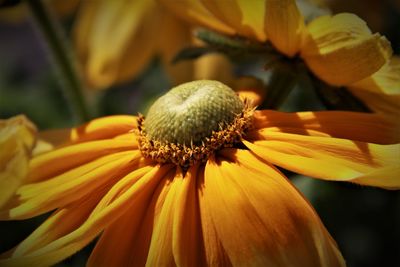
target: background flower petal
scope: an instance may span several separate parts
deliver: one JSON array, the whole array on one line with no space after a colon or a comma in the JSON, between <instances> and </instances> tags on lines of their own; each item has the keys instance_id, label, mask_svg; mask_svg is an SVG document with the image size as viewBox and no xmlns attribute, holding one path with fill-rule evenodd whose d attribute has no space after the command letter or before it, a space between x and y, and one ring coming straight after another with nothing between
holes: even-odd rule
<instances>
[{"instance_id":1,"label":"background flower petal","mask_svg":"<svg viewBox=\"0 0 400 267\"><path fill-rule=\"evenodd\" d=\"M377 71L387 62L390 57L392 52L389 41L377 33L372 34L364 21L352 14L343 13L333 16L325 16L319 17L312 21L307 27L308 31L302 49L301 56L315 75L322 80L332 85L338 86L347 85L362 80Z\"/></svg>"},{"instance_id":2,"label":"background flower petal","mask_svg":"<svg viewBox=\"0 0 400 267\"><path fill-rule=\"evenodd\" d=\"M304 23L304 19L299 10L294 0L265 0L265 29L268 39L275 47L278 50L286 55L291 57L300 51L305 26Z\"/></svg>"},{"instance_id":3,"label":"background flower petal","mask_svg":"<svg viewBox=\"0 0 400 267\"><path fill-rule=\"evenodd\" d=\"M89 84L94 88L106 88L118 81L123 81L137 74L149 60L153 54L156 42L146 42L152 38L155 27L157 16L151 19L147 16L155 8L154 1L128 1L124 0L108 1L100 0L95 3L91 1L83 1L77 20L74 27L76 49L84 70L85 76Z\"/></svg>"},{"instance_id":4,"label":"background flower petal","mask_svg":"<svg viewBox=\"0 0 400 267\"><path fill-rule=\"evenodd\" d=\"M0 120L0 208L8 202L17 189L23 182L28 172L29 161L36 142L36 127L24 116L17 116L7 120Z\"/></svg>"},{"instance_id":5,"label":"background flower petal","mask_svg":"<svg viewBox=\"0 0 400 267\"><path fill-rule=\"evenodd\" d=\"M202 2L209 11L219 19L235 30L236 34L263 42L267 39L264 31L265 1L261 0L252 1L250 5L247 0L228 0L222 1L206 0L202 0Z\"/></svg>"},{"instance_id":6,"label":"background flower petal","mask_svg":"<svg viewBox=\"0 0 400 267\"><path fill-rule=\"evenodd\" d=\"M185 19L190 22L196 25L200 24L205 27L227 34L233 34L236 32L232 28L223 22L218 19L211 13L206 9L202 3L197 0L180 0L178 5L176 2L168 0L157 0L178 16Z\"/></svg>"}]
</instances>

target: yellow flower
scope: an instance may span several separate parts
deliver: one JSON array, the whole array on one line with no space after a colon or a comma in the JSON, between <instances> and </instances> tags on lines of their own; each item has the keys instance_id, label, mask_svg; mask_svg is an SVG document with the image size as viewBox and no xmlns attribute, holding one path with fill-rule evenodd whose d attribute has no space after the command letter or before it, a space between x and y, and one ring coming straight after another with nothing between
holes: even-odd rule
<instances>
[{"instance_id":1,"label":"yellow flower","mask_svg":"<svg viewBox=\"0 0 400 267\"><path fill-rule=\"evenodd\" d=\"M192 74L192 65L187 62L182 62L172 65L171 62L176 53L191 42L191 34L189 25L174 16L161 6L156 4L153 0L148 1L144 0L137 1L119 0L108 1L101 0L99 1L83 1L81 8L74 26L74 38L76 51L81 62L85 79L92 88L103 89L117 83L125 82L140 74L155 56L159 55L162 62L175 83L188 81Z\"/></svg>"},{"instance_id":2,"label":"yellow flower","mask_svg":"<svg viewBox=\"0 0 400 267\"><path fill-rule=\"evenodd\" d=\"M133 116L114 116L96 119L71 131L69 141L53 151L36 156L30 161L30 174L5 208L0 210L0 218L6 220L25 219L54 210L51 216L26 239L0 261L1 266L48 266L67 258L100 236L88 262L89 266L161 266L172 265L185 266L224 265L243 266L251 265L272 266L345 266L344 261L333 240L310 205L273 164L305 175L328 180L346 181L392 189L400 189L398 158L400 145L378 145L398 142L399 134L376 115L350 112L309 112L287 113L267 110L255 111L239 98L227 87L219 82L202 80L178 86L156 101L145 118Z\"/></svg>"},{"instance_id":3,"label":"yellow flower","mask_svg":"<svg viewBox=\"0 0 400 267\"><path fill-rule=\"evenodd\" d=\"M372 97L364 97L365 90L375 91L376 95L381 103L396 101L383 87L390 86L385 83L380 83L378 91L370 86L365 87L366 80L376 79L388 70L385 66L388 62L392 53L389 41L378 33L372 34L364 21L355 15L347 13L319 16L306 23L294 0L259 0L255 1L229 0L225 1L203 0L199 3L191 0L181 0L177 6L174 1L159 0L166 6L180 16L190 21L229 35L237 35L260 42L268 41L282 54L290 58L300 57L314 75L326 83L338 87L350 87L355 95L359 96L369 106L376 106ZM400 82L399 74L397 73L392 76L392 84ZM400 95L400 87L391 87L391 95L396 91L396 95ZM221 28L221 22L227 29ZM357 84L363 80L363 85Z\"/></svg>"},{"instance_id":4,"label":"yellow flower","mask_svg":"<svg viewBox=\"0 0 400 267\"><path fill-rule=\"evenodd\" d=\"M28 164L31 153L35 145L36 139L36 128L25 116L17 116L7 120L0 120L0 208L4 205L14 193L20 185L28 172Z\"/></svg>"}]
</instances>

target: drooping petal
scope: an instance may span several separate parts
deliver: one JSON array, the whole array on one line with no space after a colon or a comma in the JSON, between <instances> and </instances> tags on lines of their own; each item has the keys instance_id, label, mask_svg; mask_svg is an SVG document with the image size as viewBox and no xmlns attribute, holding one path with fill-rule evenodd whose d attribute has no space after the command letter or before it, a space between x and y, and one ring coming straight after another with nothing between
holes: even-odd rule
<instances>
[{"instance_id":1,"label":"drooping petal","mask_svg":"<svg viewBox=\"0 0 400 267\"><path fill-rule=\"evenodd\" d=\"M90 1L84 1L74 27L76 48L79 57L83 65L85 76L91 86L95 88L105 88L117 82L124 81L140 72L154 54L155 46L155 42L149 41L152 37L151 32L154 32L154 24L151 20L143 21L150 12L150 15L154 6L154 1L128 1L124 0L112 1L105 1L101 0L94 3ZM157 21L157 15L153 20ZM130 55L135 54L134 58ZM129 65L125 62L128 61Z\"/></svg>"},{"instance_id":2,"label":"drooping petal","mask_svg":"<svg viewBox=\"0 0 400 267\"><path fill-rule=\"evenodd\" d=\"M214 30L227 34L234 34L235 30L223 22L218 19L205 8L202 3L196 0L180 0L178 5L176 2L168 0L159 0L163 5L173 12L178 16L196 25L201 25Z\"/></svg>"},{"instance_id":3,"label":"drooping petal","mask_svg":"<svg viewBox=\"0 0 400 267\"><path fill-rule=\"evenodd\" d=\"M141 157L139 151L125 151L119 153L108 155L89 163L63 173L50 179L41 182L23 185L17 190L15 199L12 206L0 212L0 218L4 220L26 219L52 210L58 207L62 207L81 198L103 186L110 186L117 180L126 174L130 168L135 168L139 163Z\"/></svg>"},{"instance_id":4,"label":"drooping petal","mask_svg":"<svg viewBox=\"0 0 400 267\"><path fill-rule=\"evenodd\" d=\"M30 253L46 245L71 232L80 226L87 218L92 210L103 195L105 190L98 190L89 196L57 210L47 219L30 235L15 248L10 256L15 257L20 257Z\"/></svg>"},{"instance_id":5,"label":"drooping petal","mask_svg":"<svg viewBox=\"0 0 400 267\"><path fill-rule=\"evenodd\" d=\"M174 63L173 60L179 51L189 46L192 40L192 32L189 24L175 16L165 8L158 6L158 16L160 16L160 25L163 25L164 30L160 31L158 35L158 45L157 49L159 52L164 66L171 80L173 85L176 85L193 80L193 62L186 60Z\"/></svg>"},{"instance_id":6,"label":"drooping petal","mask_svg":"<svg viewBox=\"0 0 400 267\"><path fill-rule=\"evenodd\" d=\"M141 194L131 206L128 211L124 214L104 231L89 259L88 266L128 266L133 264L137 264L139 260L132 254L134 253L133 249L141 232L140 228L144 223L152 225L152 221L145 221L145 217L148 212L150 213L152 196L159 196L157 189L151 194ZM164 182L161 182L157 187L161 188ZM142 243L143 247L147 246L143 243ZM108 252L113 251L113 254ZM147 248L146 251L147 256Z\"/></svg>"},{"instance_id":7,"label":"drooping petal","mask_svg":"<svg viewBox=\"0 0 400 267\"><path fill-rule=\"evenodd\" d=\"M355 112L332 111L304 112L289 113L270 110L263 110L259 111L255 111L253 124L256 132L249 133L250 140L257 140L257 131L265 131L266 136L268 131L283 132L297 134L315 136L330 136L338 138L343 138L358 141L368 142L382 144L391 144L400 142L400 129L393 123L375 114L370 114Z\"/></svg>"},{"instance_id":8,"label":"drooping petal","mask_svg":"<svg viewBox=\"0 0 400 267\"><path fill-rule=\"evenodd\" d=\"M380 175L388 173L381 170L393 169L398 163L398 159L400 155L400 144L390 145L379 145L329 137L308 136L276 132L269 132L263 136L262 141L255 141L252 143L244 141L245 145L253 152L264 159L274 164L284 168L304 175L322 179L353 182L356 183L367 184L367 180L363 180L364 175L370 179L372 174L376 174L375 179L386 179ZM393 177L398 177L399 173L394 172L390 174ZM381 187L389 189L394 187L392 184L387 187L383 185ZM397 186L400 187L400 179Z\"/></svg>"},{"instance_id":9,"label":"drooping petal","mask_svg":"<svg viewBox=\"0 0 400 267\"><path fill-rule=\"evenodd\" d=\"M220 20L234 29L236 34L257 40L262 42L266 40L266 35L264 31L265 1L261 0L252 1L251 3L245 0L231 0L225 1L203 0L201 1L211 13Z\"/></svg>"},{"instance_id":10,"label":"drooping petal","mask_svg":"<svg viewBox=\"0 0 400 267\"><path fill-rule=\"evenodd\" d=\"M323 16L316 19L307 26L308 32L301 53L301 55L316 76L322 80L332 85L337 86L347 85L361 80L371 75L382 67L390 57L392 52L389 41L377 33L372 34L365 22L355 15L351 14L343 13L333 16Z\"/></svg>"},{"instance_id":11,"label":"drooping petal","mask_svg":"<svg viewBox=\"0 0 400 267\"><path fill-rule=\"evenodd\" d=\"M274 45L276 49L288 56L291 57L300 51L302 43L305 28L304 19L297 7L295 0L265 0L265 31L270 42Z\"/></svg>"},{"instance_id":12,"label":"drooping petal","mask_svg":"<svg viewBox=\"0 0 400 267\"><path fill-rule=\"evenodd\" d=\"M36 141L36 128L25 116L17 116L7 120L0 120L0 208L8 202L17 189L23 182L28 172L29 160Z\"/></svg>"},{"instance_id":13,"label":"drooping petal","mask_svg":"<svg viewBox=\"0 0 400 267\"><path fill-rule=\"evenodd\" d=\"M344 261L334 243L312 208L300 194L286 179L279 171L258 159L248 151L242 150L226 149L218 159L211 158L207 163L200 198L200 204L205 205L204 209L209 210L211 222L222 245L233 266L344 266Z\"/></svg>"},{"instance_id":14,"label":"drooping petal","mask_svg":"<svg viewBox=\"0 0 400 267\"><path fill-rule=\"evenodd\" d=\"M30 170L29 175L26 180L28 182L36 182L47 179L62 172L79 166L109 154L131 150L129 151L137 150L138 146L135 134L130 134L131 140L115 140L111 139L94 141L68 145L54 150L48 153L45 153L33 158L29 164Z\"/></svg>"},{"instance_id":15,"label":"drooping petal","mask_svg":"<svg viewBox=\"0 0 400 267\"><path fill-rule=\"evenodd\" d=\"M68 257L85 246L99 234L103 230L119 218L129 210L137 199L144 194L151 196L160 181L172 167L167 165L162 167L145 167L136 171L129 174L116 184L105 197L107 201L100 201L101 209L93 211L86 221L79 226L76 230L22 257L11 258L0 261L0 265L5 266L50 266Z\"/></svg>"}]
</instances>

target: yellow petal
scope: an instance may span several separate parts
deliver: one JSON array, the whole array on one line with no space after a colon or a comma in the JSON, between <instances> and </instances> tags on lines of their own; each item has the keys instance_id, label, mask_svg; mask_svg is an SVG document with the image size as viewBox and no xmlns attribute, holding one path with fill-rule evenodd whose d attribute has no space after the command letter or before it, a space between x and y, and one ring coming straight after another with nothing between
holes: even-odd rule
<instances>
[{"instance_id":1,"label":"yellow petal","mask_svg":"<svg viewBox=\"0 0 400 267\"><path fill-rule=\"evenodd\" d=\"M342 138L359 141L382 144L391 144L400 142L400 130L394 123L390 122L375 114L370 114L354 112L332 111L306 112L287 113L270 110L254 111L254 124L255 130L282 132L305 135L316 136L330 136L338 138ZM253 140L257 140L257 132L248 136Z\"/></svg>"},{"instance_id":2,"label":"yellow petal","mask_svg":"<svg viewBox=\"0 0 400 267\"><path fill-rule=\"evenodd\" d=\"M362 80L380 69L387 61L390 57L392 52L390 44L386 38L378 34L372 34L364 21L352 14L343 13L333 16L323 16L316 19L308 25L308 33L301 51L301 56L315 75L322 80L332 85L339 86L347 85Z\"/></svg>"},{"instance_id":3,"label":"yellow petal","mask_svg":"<svg viewBox=\"0 0 400 267\"><path fill-rule=\"evenodd\" d=\"M155 42L151 41L155 28L156 16L151 19L148 15L152 13L154 6L153 1L134 1L120 0L112 1L100 0L95 3L88 1L84 1L80 11L74 28L76 49L83 66L85 77L91 86L95 88L105 88L115 83L125 81L134 76L140 72L153 55L155 51ZM110 45L110 40L112 40L112 45Z\"/></svg>"},{"instance_id":4,"label":"yellow petal","mask_svg":"<svg viewBox=\"0 0 400 267\"><path fill-rule=\"evenodd\" d=\"M132 131L137 128L137 116L119 115L114 115L116 116L111 116L95 119L79 127L72 129L69 137L70 141L75 142L82 142L90 140L102 139L111 138L121 134L125 134Z\"/></svg>"},{"instance_id":5,"label":"yellow petal","mask_svg":"<svg viewBox=\"0 0 400 267\"><path fill-rule=\"evenodd\" d=\"M143 170L138 170L128 175L115 185L105 197L108 201L105 203L100 202L102 209L92 213L86 221L75 230L48 244L24 256L0 260L0 266L48 266L53 265L68 257L85 246L99 234L103 230L128 211L139 197L143 195L151 196L156 186L165 175L167 171L171 169L171 166L165 166L163 167L144 167L148 172L144 175ZM110 193L114 197L109 196Z\"/></svg>"},{"instance_id":6,"label":"yellow petal","mask_svg":"<svg viewBox=\"0 0 400 267\"><path fill-rule=\"evenodd\" d=\"M400 94L396 95L388 95L380 93L373 93L373 92L350 88L351 93L364 103L370 110L383 116L394 123L400 126L400 120L399 122L400 112Z\"/></svg>"},{"instance_id":7,"label":"yellow petal","mask_svg":"<svg viewBox=\"0 0 400 267\"><path fill-rule=\"evenodd\" d=\"M362 90L366 90L375 93L380 93L386 95L400 95L400 57L394 55L383 67L369 77L366 78L353 84L349 85L349 88L352 88Z\"/></svg>"},{"instance_id":8,"label":"yellow petal","mask_svg":"<svg viewBox=\"0 0 400 267\"><path fill-rule=\"evenodd\" d=\"M191 167L183 178L181 176L181 188L179 193L176 198L176 205L174 213L173 234L172 247L175 260L177 266L193 266L193 263L197 263L199 266L204 265L202 257L202 241L200 228L201 226L200 221L199 206L197 198L197 187L198 171L199 167L195 165L196 166Z\"/></svg>"},{"instance_id":9,"label":"yellow petal","mask_svg":"<svg viewBox=\"0 0 400 267\"><path fill-rule=\"evenodd\" d=\"M262 81L256 78L249 76L242 76L244 77L240 77L233 82L232 87L239 95L243 102L246 99L250 101L251 101L251 105L255 106L259 105L264 101L266 94L266 89Z\"/></svg>"},{"instance_id":10,"label":"yellow petal","mask_svg":"<svg viewBox=\"0 0 400 267\"><path fill-rule=\"evenodd\" d=\"M30 162L30 170L28 178L25 180L28 182L38 182L50 178L51 176L59 174L60 172L68 170L72 168L78 167L86 163L106 155L118 152L130 150L130 151L135 150L139 147L136 140L136 136L132 132L131 136L131 140L99 140L64 146L49 152L36 156Z\"/></svg>"},{"instance_id":11,"label":"yellow petal","mask_svg":"<svg viewBox=\"0 0 400 267\"><path fill-rule=\"evenodd\" d=\"M58 207L62 207L97 190L102 187L109 187L128 172L127 169L129 166L136 167L140 158L139 152L127 151L109 155L74 169L65 172L55 177L42 182L23 185L17 190L15 204L7 209L0 212L0 216L3 220L24 219L39 215L52 210Z\"/></svg>"},{"instance_id":12,"label":"yellow petal","mask_svg":"<svg viewBox=\"0 0 400 267\"><path fill-rule=\"evenodd\" d=\"M400 57L392 57L392 59L377 72L367 78L348 86L349 90L369 108L373 111L386 117L400 126L399 118L400 116Z\"/></svg>"},{"instance_id":13,"label":"yellow petal","mask_svg":"<svg viewBox=\"0 0 400 267\"><path fill-rule=\"evenodd\" d=\"M265 0L265 30L268 38L275 48L286 55L291 57L300 51L304 33L304 20L298 9L294 0Z\"/></svg>"},{"instance_id":14,"label":"yellow petal","mask_svg":"<svg viewBox=\"0 0 400 267\"><path fill-rule=\"evenodd\" d=\"M400 145L379 145L336 138L308 136L275 132L269 132L265 136L262 141L256 141L252 143L245 141L245 145L257 155L270 162L284 168L304 175L322 179L363 183L363 176L371 178L373 173L382 174L381 170L398 166L398 159L400 155ZM397 173L391 173L391 176L398 177ZM380 175L373 178L376 179L381 179Z\"/></svg>"},{"instance_id":15,"label":"yellow petal","mask_svg":"<svg viewBox=\"0 0 400 267\"><path fill-rule=\"evenodd\" d=\"M196 25L201 25L214 30L227 34L234 34L235 30L223 22L218 19L205 8L202 3L197 0L180 0L178 5L176 2L168 0L159 0L163 5L173 12L178 16Z\"/></svg>"},{"instance_id":16,"label":"yellow petal","mask_svg":"<svg viewBox=\"0 0 400 267\"><path fill-rule=\"evenodd\" d=\"M312 208L293 186L276 170L247 151L230 149L223 152L224 159L218 160L212 158L207 162L200 197L200 205L205 205L204 209L208 209L217 235L233 266L344 266L344 261L334 243Z\"/></svg>"},{"instance_id":17,"label":"yellow petal","mask_svg":"<svg viewBox=\"0 0 400 267\"><path fill-rule=\"evenodd\" d=\"M154 214L162 209L165 198L171 187L170 181L174 175L173 169L158 185L156 190L150 194L142 194L124 214L104 231L89 259L88 266L130 266L134 264L139 264L143 258L146 259L151 236L151 232L153 229L153 221L156 217ZM143 228L150 229L149 234L146 230L146 242L140 239L144 232ZM144 250L143 255L140 255L140 259L134 254L140 251ZM141 247L136 250L134 249L140 243ZM156 201L158 206L156 210L155 205ZM150 216L146 220L146 214ZM109 251L116 251L110 254Z\"/></svg>"},{"instance_id":18,"label":"yellow petal","mask_svg":"<svg viewBox=\"0 0 400 267\"><path fill-rule=\"evenodd\" d=\"M10 256L15 257L19 257L31 253L36 250L75 230L77 227L85 221L92 210L105 192L103 190L99 190L94 192L88 197L70 204L64 208L58 209L47 219L30 235L15 248Z\"/></svg>"},{"instance_id":19,"label":"yellow petal","mask_svg":"<svg viewBox=\"0 0 400 267\"><path fill-rule=\"evenodd\" d=\"M179 84L193 80L193 63L190 61L183 61L172 63L173 60L180 50L186 48L190 45L192 38L192 32L189 24L172 15L167 9L159 7L158 8L161 24L164 29L159 32L157 41L158 45L157 51L159 51L162 61L171 80L173 85Z\"/></svg>"},{"instance_id":20,"label":"yellow petal","mask_svg":"<svg viewBox=\"0 0 400 267\"><path fill-rule=\"evenodd\" d=\"M199 58L194 61L194 75L193 80L201 79L212 80L216 80L226 84L231 84L233 80L233 65L226 56L222 54L213 53L211 54L205 55Z\"/></svg>"},{"instance_id":21,"label":"yellow petal","mask_svg":"<svg viewBox=\"0 0 400 267\"><path fill-rule=\"evenodd\" d=\"M208 10L219 19L231 27L239 35L257 40L262 42L266 40L266 36L264 30L265 4L265 0L257 0L250 3L245 0L232 0L224 1L202 0L203 3Z\"/></svg>"},{"instance_id":22,"label":"yellow petal","mask_svg":"<svg viewBox=\"0 0 400 267\"><path fill-rule=\"evenodd\" d=\"M25 116L17 116L7 120L0 120L0 208L7 203L20 185L21 185L27 174L29 165L28 163L36 141L36 128Z\"/></svg>"}]
</instances>

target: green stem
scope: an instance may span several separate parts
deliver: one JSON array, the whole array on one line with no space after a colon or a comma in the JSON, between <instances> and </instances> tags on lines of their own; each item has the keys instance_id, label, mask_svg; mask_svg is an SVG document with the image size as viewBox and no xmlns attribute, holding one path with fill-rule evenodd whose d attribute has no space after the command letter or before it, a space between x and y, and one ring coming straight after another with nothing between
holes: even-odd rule
<instances>
[{"instance_id":1,"label":"green stem","mask_svg":"<svg viewBox=\"0 0 400 267\"><path fill-rule=\"evenodd\" d=\"M297 80L294 74L289 71L283 69L278 67L272 70L272 75L269 81L267 89L267 93L264 101L261 108L270 109L278 109L284 102L296 84Z\"/></svg>"},{"instance_id":2,"label":"green stem","mask_svg":"<svg viewBox=\"0 0 400 267\"><path fill-rule=\"evenodd\" d=\"M90 118L89 112L87 107L82 83L77 71L76 64L61 27L58 21L53 18L51 13L42 1L43 0L26 0L27 3L30 9L34 20L45 40L52 56L55 67L62 81L62 85L69 101L70 105L79 121L82 122L89 120Z\"/></svg>"}]
</instances>

